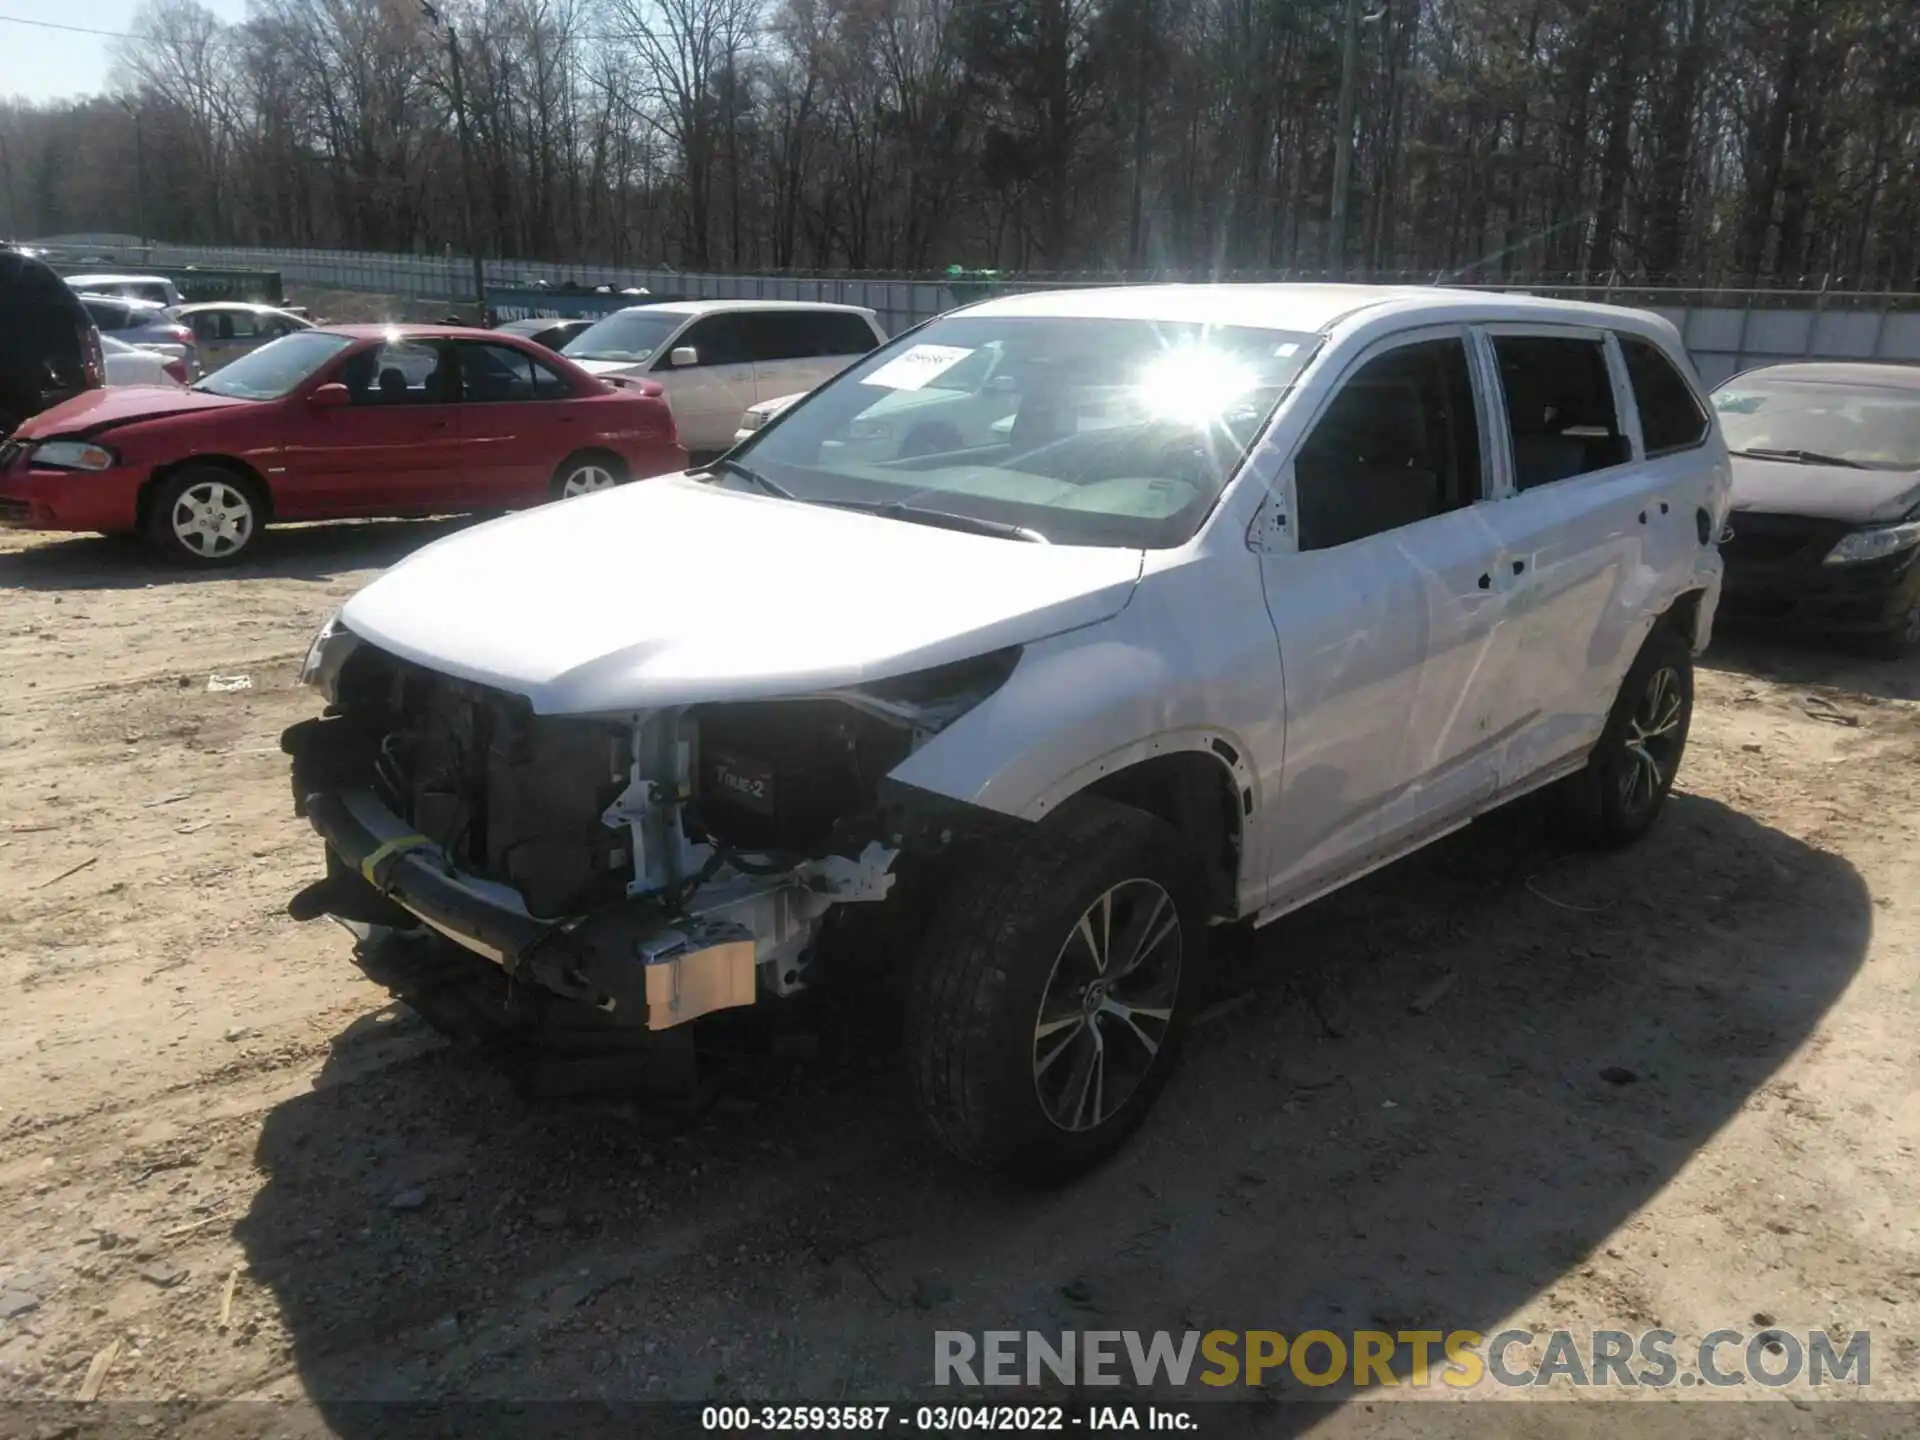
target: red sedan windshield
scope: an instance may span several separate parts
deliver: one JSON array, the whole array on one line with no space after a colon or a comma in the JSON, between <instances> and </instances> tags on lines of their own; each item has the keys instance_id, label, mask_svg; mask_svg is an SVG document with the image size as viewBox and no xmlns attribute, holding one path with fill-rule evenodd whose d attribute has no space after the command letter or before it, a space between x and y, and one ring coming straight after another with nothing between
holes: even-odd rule
<instances>
[{"instance_id":1,"label":"red sedan windshield","mask_svg":"<svg viewBox=\"0 0 1920 1440\"><path fill-rule=\"evenodd\" d=\"M267 401L283 398L354 342L348 337L317 331L305 331L287 335L239 358L191 387L196 391L242 400Z\"/></svg>"}]
</instances>

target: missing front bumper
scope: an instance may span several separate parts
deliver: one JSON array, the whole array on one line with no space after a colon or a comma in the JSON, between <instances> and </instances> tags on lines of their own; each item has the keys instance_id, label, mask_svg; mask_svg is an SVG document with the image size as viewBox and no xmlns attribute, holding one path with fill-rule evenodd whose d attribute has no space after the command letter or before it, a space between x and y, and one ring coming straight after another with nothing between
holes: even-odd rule
<instances>
[{"instance_id":1,"label":"missing front bumper","mask_svg":"<svg viewBox=\"0 0 1920 1440\"><path fill-rule=\"evenodd\" d=\"M513 888L461 870L438 844L415 832L367 790L318 791L304 797L301 807L329 851L329 876L289 907L296 916L323 912L372 919L381 905L397 908L465 947L502 965L510 976L596 1007L630 1024L655 1031L670 1028L720 1009L752 1005L756 997L756 942L752 932L723 918L669 919L632 904L560 920L534 916Z\"/></svg>"}]
</instances>

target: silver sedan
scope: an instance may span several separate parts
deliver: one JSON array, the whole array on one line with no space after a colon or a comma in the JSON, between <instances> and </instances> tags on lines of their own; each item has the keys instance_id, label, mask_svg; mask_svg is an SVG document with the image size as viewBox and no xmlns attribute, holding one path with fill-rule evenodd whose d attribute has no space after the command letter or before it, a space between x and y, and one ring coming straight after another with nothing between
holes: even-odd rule
<instances>
[{"instance_id":1,"label":"silver sedan","mask_svg":"<svg viewBox=\"0 0 1920 1440\"><path fill-rule=\"evenodd\" d=\"M175 311L181 322L192 329L204 374L213 372L238 357L287 334L311 328L310 321L281 309L253 302L221 301L184 305Z\"/></svg>"},{"instance_id":2,"label":"silver sedan","mask_svg":"<svg viewBox=\"0 0 1920 1440\"><path fill-rule=\"evenodd\" d=\"M190 372L197 373L199 363L193 331L175 317L169 308L152 302L82 293L80 299L102 336L185 361Z\"/></svg>"}]
</instances>

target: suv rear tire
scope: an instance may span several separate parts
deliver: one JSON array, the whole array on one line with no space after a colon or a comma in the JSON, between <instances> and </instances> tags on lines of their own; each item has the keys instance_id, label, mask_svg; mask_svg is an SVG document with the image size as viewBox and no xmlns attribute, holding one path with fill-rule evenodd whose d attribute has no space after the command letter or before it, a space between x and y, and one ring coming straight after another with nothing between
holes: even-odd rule
<instances>
[{"instance_id":1,"label":"suv rear tire","mask_svg":"<svg viewBox=\"0 0 1920 1440\"><path fill-rule=\"evenodd\" d=\"M916 1104L937 1141L962 1160L1043 1184L1065 1180L1095 1164L1121 1144L1150 1108L1172 1070L1203 981L1207 924L1199 873L1173 827L1130 807L1087 796L1072 802L1019 842L1001 847L960 878L941 900L911 979L907 1005L907 1053Z\"/></svg>"},{"instance_id":2,"label":"suv rear tire","mask_svg":"<svg viewBox=\"0 0 1920 1440\"><path fill-rule=\"evenodd\" d=\"M1584 769L1559 783L1555 797L1558 826L1574 841L1602 848L1618 848L1641 838L1662 812L1682 758L1690 726L1693 693L1692 649L1685 636L1664 620L1651 632L1624 678L1606 723Z\"/></svg>"}]
</instances>

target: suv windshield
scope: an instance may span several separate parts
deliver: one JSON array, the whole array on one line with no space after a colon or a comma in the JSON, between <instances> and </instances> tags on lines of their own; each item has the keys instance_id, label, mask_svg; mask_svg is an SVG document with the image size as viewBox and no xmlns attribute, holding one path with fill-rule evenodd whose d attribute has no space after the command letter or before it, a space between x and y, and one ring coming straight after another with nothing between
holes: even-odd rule
<instances>
[{"instance_id":1,"label":"suv windshield","mask_svg":"<svg viewBox=\"0 0 1920 1440\"><path fill-rule=\"evenodd\" d=\"M1749 381L1736 380L1712 396L1728 450L1874 469L1920 470L1920 392L1756 378Z\"/></svg>"},{"instance_id":2,"label":"suv windshield","mask_svg":"<svg viewBox=\"0 0 1920 1440\"><path fill-rule=\"evenodd\" d=\"M196 391L232 398L263 401L283 398L353 342L349 337L318 331L301 331L273 341L239 358L190 387Z\"/></svg>"},{"instance_id":3,"label":"suv windshield","mask_svg":"<svg viewBox=\"0 0 1920 1440\"><path fill-rule=\"evenodd\" d=\"M734 453L764 481L801 501L961 517L1067 544L1168 548L1193 536L1266 420L1313 353L1318 336L1277 330L1128 319L963 314L935 322L865 358Z\"/></svg>"},{"instance_id":4,"label":"suv windshield","mask_svg":"<svg viewBox=\"0 0 1920 1440\"><path fill-rule=\"evenodd\" d=\"M608 316L583 330L564 345L560 352L575 360L645 362L684 323L686 316L627 311Z\"/></svg>"}]
</instances>

